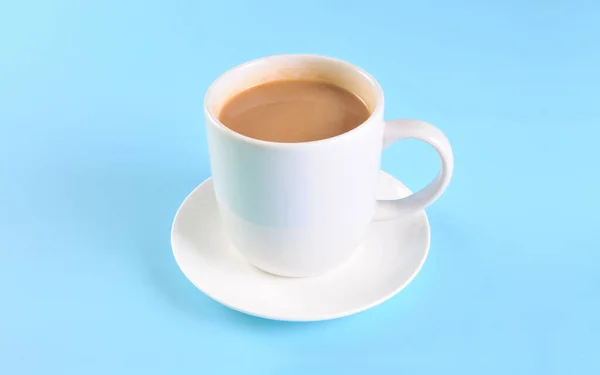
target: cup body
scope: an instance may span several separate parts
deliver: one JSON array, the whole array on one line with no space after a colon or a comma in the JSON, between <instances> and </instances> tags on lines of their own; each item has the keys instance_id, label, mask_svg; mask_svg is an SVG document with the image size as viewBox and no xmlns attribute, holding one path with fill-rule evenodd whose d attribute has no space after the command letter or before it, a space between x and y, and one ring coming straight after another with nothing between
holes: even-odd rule
<instances>
[{"instance_id":1,"label":"cup body","mask_svg":"<svg viewBox=\"0 0 600 375\"><path fill-rule=\"evenodd\" d=\"M384 129L383 110L383 95L379 84L368 74L356 66L337 59L312 55L279 55L252 61L231 69L216 80L208 90L204 106L211 166L216 197L224 228L234 247L254 265L263 270L280 276L299 277L319 275L344 262L360 244L374 215ZM248 88L266 82L286 79L304 79L328 82L346 89L360 96L371 110L371 116L366 122L354 129L338 136L318 141L297 143L280 143L257 140L236 133L219 122L218 114L229 98Z\"/></svg>"}]
</instances>

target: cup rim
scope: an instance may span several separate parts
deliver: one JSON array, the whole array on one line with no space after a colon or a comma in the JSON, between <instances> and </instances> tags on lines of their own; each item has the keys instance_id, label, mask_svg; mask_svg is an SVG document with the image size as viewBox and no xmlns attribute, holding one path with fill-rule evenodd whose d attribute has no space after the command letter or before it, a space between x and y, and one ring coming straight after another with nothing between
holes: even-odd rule
<instances>
[{"instance_id":1,"label":"cup rim","mask_svg":"<svg viewBox=\"0 0 600 375\"><path fill-rule=\"evenodd\" d=\"M314 54L277 54L263 57L251 60L229 69L220 75L209 87L204 98L204 112L206 117L220 130L242 141L250 143L259 146L289 148L298 148L321 145L342 140L363 131L366 126L373 122L373 119L379 117L382 111L384 98L382 89L378 81L370 74L365 70L347 61L332 57ZM362 123L356 127L344 133L331 137L319 140L300 142L277 142L261 140L243 135L225 126L209 106L208 103L214 89L217 86L229 75L238 70L255 64L259 64L271 59L277 58L295 58L300 59L307 58L324 60L333 63L345 65L368 80L373 86L376 91L376 100L375 107L368 118Z\"/></svg>"}]
</instances>

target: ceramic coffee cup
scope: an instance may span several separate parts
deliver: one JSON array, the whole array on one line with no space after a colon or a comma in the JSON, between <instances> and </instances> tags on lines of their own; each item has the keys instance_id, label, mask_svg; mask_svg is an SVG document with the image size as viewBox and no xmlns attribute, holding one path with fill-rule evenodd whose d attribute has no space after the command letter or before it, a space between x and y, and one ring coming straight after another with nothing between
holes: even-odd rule
<instances>
[{"instance_id":1,"label":"ceramic coffee cup","mask_svg":"<svg viewBox=\"0 0 600 375\"><path fill-rule=\"evenodd\" d=\"M384 95L378 82L365 71L345 61L317 55L278 55L251 61L227 71L209 87L204 104L211 166L216 196L223 226L234 247L251 263L264 271L282 276L303 277L322 274L336 267L349 258L365 236L369 224L375 220L391 220L424 208L436 200L448 186L453 170L453 154L449 141L439 129L425 122L416 120L384 120ZM218 119L219 112L230 98L244 90L262 83L287 79L308 79L332 83L356 94L366 103L372 115L362 124L343 134L323 140L298 143L276 143L249 138L225 127ZM378 200L375 194L379 175L382 150L396 141L407 138L418 139L433 146L441 158L441 171L429 185L408 197L395 200Z\"/></svg>"}]
</instances>

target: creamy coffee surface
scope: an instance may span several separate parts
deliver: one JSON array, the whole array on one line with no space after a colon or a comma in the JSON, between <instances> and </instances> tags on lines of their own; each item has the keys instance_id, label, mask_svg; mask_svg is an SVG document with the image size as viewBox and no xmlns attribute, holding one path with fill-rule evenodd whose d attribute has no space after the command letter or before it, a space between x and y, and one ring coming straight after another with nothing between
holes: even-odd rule
<instances>
[{"instance_id":1,"label":"creamy coffee surface","mask_svg":"<svg viewBox=\"0 0 600 375\"><path fill-rule=\"evenodd\" d=\"M280 80L266 83L252 87L234 96L225 104L218 117L222 124L234 131L246 136L260 140L287 143L315 141L337 136L355 128L367 120L370 115L368 108L358 96L344 89L329 83L303 80Z\"/></svg>"}]
</instances>

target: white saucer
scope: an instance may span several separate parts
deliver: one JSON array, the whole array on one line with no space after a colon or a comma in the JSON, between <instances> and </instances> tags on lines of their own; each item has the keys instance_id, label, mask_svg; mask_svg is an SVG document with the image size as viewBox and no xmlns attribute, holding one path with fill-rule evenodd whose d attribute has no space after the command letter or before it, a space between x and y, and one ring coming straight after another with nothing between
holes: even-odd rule
<instances>
[{"instance_id":1,"label":"white saucer","mask_svg":"<svg viewBox=\"0 0 600 375\"><path fill-rule=\"evenodd\" d=\"M357 313L384 302L404 288L416 275L426 259L430 242L430 227L424 210L400 220L372 223L366 241L346 263L324 275L312 278L287 278L271 275L251 266L229 243L221 227L214 194L212 180L208 179L196 188L185 200L177 212L172 228L171 241L175 259L184 274L195 286L217 302L244 313L270 319L293 321L312 321L332 319ZM389 199L410 195L409 189L388 174L381 172L378 198Z\"/></svg>"}]
</instances>

